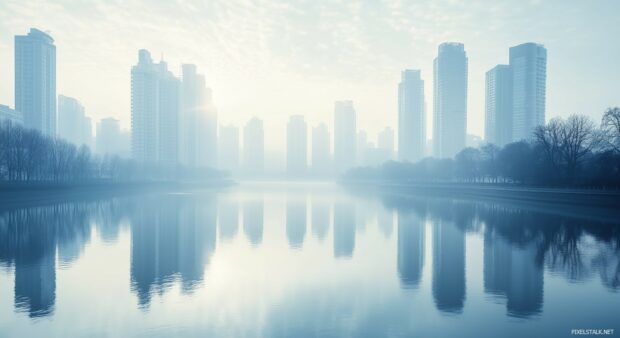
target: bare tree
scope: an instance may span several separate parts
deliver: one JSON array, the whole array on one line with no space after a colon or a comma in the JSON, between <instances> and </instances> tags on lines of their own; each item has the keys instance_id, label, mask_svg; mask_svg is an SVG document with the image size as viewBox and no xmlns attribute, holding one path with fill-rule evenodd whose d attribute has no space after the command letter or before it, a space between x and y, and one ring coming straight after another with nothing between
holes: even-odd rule
<instances>
[{"instance_id":1,"label":"bare tree","mask_svg":"<svg viewBox=\"0 0 620 338\"><path fill-rule=\"evenodd\" d=\"M567 120L563 121L561 131L561 141L560 145L561 155L567 171L568 177L572 179L575 174L577 169L587 155L591 154L594 149L600 144L600 136L594 124L590 118L582 115L571 115Z\"/></svg>"},{"instance_id":2,"label":"bare tree","mask_svg":"<svg viewBox=\"0 0 620 338\"><path fill-rule=\"evenodd\" d=\"M620 152L620 107L612 107L614 108L609 108L605 111L602 119L601 128L603 135L605 138L605 144L616 152Z\"/></svg>"}]
</instances>

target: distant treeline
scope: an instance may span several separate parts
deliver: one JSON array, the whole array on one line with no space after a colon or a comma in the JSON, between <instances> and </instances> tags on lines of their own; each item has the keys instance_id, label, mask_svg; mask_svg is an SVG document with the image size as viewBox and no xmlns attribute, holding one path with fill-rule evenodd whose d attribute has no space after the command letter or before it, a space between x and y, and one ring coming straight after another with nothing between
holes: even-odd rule
<instances>
[{"instance_id":1,"label":"distant treeline","mask_svg":"<svg viewBox=\"0 0 620 338\"><path fill-rule=\"evenodd\" d=\"M47 182L72 183L99 180L132 181L159 180L174 180L178 179L197 180L221 178L223 173L209 168L201 168L191 169L175 164L167 164L157 163L147 164L121 158L117 156L94 156L88 147L83 145L78 147L62 139L44 135L39 131L22 127L13 123L0 121L0 181L23 182Z\"/></svg>"},{"instance_id":2,"label":"distant treeline","mask_svg":"<svg viewBox=\"0 0 620 338\"><path fill-rule=\"evenodd\" d=\"M508 144L501 148L492 144L486 144L478 148L465 148L452 159L427 158L415 163L389 161L378 167L364 167L354 168L345 174L344 180L379 180L405 182L461 182L484 183L506 183L523 185L542 186L601 187L620 187L620 107L606 110L599 127L587 116L573 115L566 119L554 118L545 125L535 129L531 141L521 141Z\"/></svg>"}]
</instances>

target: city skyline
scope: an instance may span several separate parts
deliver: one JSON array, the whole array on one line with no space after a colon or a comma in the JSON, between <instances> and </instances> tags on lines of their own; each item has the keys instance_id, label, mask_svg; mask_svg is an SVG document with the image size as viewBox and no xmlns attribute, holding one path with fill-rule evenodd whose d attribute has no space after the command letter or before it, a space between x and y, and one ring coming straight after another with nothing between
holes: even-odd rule
<instances>
[{"instance_id":1,"label":"city skyline","mask_svg":"<svg viewBox=\"0 0 620 338\"><path fill-rule=\"evenodd\" d=\"M58 48L59 75L57 92L80 99L95 122L106 117L118 118L125 129L129 127L128 69L137 49L149 48L159 60L161 53L175 75L180 74L180 63L195 62L203 70L211 87L223 124L241 125L255 114L265 121L265 130L284 129L293 101L301 114L306 115L309 127L325 121L331 129L331 105L334 100L351 99L356 103L359 127L374 136L386 126L396 127L397 114L392 90L401 69L419 68L425 81L433 82L432 61L438 44L445 41L463 41L470 58L468 108L468 133L482 136L484 127L484 73L495 65L508 63L506 49L531 40L543 44L549 51L547 119L579 112L597 119L605 108L614 104L613 84L620 71L612 56L617 54L617 46L588 36L613 36L617 26L607 24L613 17L609 8L617 3L566 6L558 2L533 2L525 4L475 2L466 7L427 3L396 6L378 5L378 16L392 23L384 28L376 17L369 16L372 5L358 1L342 8L337 5L309 5L307 17L310 21L325 24L317 30L323 30L350 14L352 18L365 18L370 31L355 31L363 25L352 19L345 26L352 28L349 44L343 30L325 37L326 50L317 50L297 37L309 28L283 17L293 6L277 9L278 2L269 1L265 4L279 20L271 24L266 17L236 9L248 9L240 4L213 3L214 14L194 33L187 24L181 24L174 33L153 24L172 15L159 5L148 8L144 20L118 23L123 17L118 6L104 3L88 9L62 5L9 2L0 5L4 35L0 39L2 50L11 51L13 35L25 34L31 26L50 31ZM0 58L0 74L8 74L0 84L0 102L14 108L12 80L13 62L11 53L1 53ZM216 29L209 22L229 18L234 23L246 19L253 24L267 24L261 45L258 33L243 25ZM274 42L273 24L288 31L290 48ZM69 29L61 20L79 25L95 23L102 29L95 31ZM472 20L485 14L491 15L490 24L478 33ZM115 41L106 52L97 48L103 33ZM342 13L334 20L312 16L319 10ZM283 143L281 138L267 133L267 149ZM574 81L566 81L574 76L591 84L584 90ZM284 98L276 88L284 81L290 84ZM552 26L543 19L553 12L559 21ZM524 19L509 19L507 14L514 10L519 11ZM100 91L101 83L115 83L102 96ZM209 48L188 48L197 44L183 44L192 39ZM292 48L309 51L307 58L292 52ZM426 101L430 103L434 91L427 85ZM153 27L155 33L145 34L140 27ZM596 95L597 100L576 99L584 95ZM380 36L389 37L392 42L378 43ZM83 84L83 78L97 78L93 83ZM309 32L311 37L324 36L322 32ZM171 11L188 11L188 7L180 6ZM255 46L256 53L243 53ZM588 24L593 17L597 18L597 24ZM432 132L428 121L429 139ZM225 56L237 55L231 60ZM589 50L600 51L593 55ZM195 10L205 9L198 5Z\"/></svg>"}]
</instances>

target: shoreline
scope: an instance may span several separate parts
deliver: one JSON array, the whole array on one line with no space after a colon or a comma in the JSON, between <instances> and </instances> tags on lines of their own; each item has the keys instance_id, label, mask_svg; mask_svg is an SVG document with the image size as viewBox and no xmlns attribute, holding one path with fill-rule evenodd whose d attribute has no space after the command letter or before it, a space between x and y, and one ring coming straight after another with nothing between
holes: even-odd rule
<instances>
[{"instance_id":1,"label":"shoreline","mask_svg":"<svg viewBox=\"0 0 620 338\"><path fill-rule=\"evenodd\" d=\"M413 195L423 194L427 196L481 199L490 199L554 205L620 209L620 190L612 190L565 188L533 187L527 187L487 184L455 183L394 183L382 181L342 181L343 185L353 188L372 188L407 193Z\"/></svg>"},{"instance_id":2,"label":"shoreline","mask_svg":"<svg viewBox=\"0 0 620 338\"><path fill-rule=\"evenodd\" d=\"M0 209L7 209L25 206L32 206L49 204L67 201L88 201L137 194L182 191L205 191L210 189L225 188L235 184L234 180L223 179L210 181L164 181L100 182L66 183L44 182L28 183L7 184L3 182L0 186Z\"/></svg>"}]
</instances>

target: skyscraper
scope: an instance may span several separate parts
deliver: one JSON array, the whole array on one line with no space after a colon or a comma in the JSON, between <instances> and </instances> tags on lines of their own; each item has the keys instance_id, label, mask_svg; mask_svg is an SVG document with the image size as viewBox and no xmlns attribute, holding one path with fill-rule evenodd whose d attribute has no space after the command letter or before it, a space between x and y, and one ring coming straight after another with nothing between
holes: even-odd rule
<instances>
[{"instance_id":1,"label":"skyscraper","mask_svg":"<svg viewBox=\"0 0 620 338\"><path fill-rule=\"evenodd\" d=\"M294 115L289 118L287 126L287 173L290 175L302 175L306 173L307 165L307 126L303 116L301 115Z\"/></svg>"},{"instance_id":2,"label":"skyscraper","mask_svg":"<svg viewBox=\"0 0 620 338\"><path fill-rule=\"evenodd\" d=\"M23 125L23 117L22 113L11 108L5 105L0 105L0 123L6 122L7 121L13 124L19 125Z\"/></svg>"},{"instance_id":3,"label":"skyscraper","mask_svg":"<svg viewBox=\"0 0 620 338\"><path fill-rule=\"evenodd\" d=\"M234 172L239 169L239 129L235 126L229 125L231 126L220 126L219 135L218 164L219 168L227 171Z\"/></svg>"},{"instance_id":4,"label":"skyscraper","mask_svg":"<svg viewBox=\"0 0 620 338\"><path fill-rule=\"evenodd\" d=\"M342 173L356 165L356 141L357 136L356 121L356 115L352 101L335 101L334 122L334 164L337 173Z\"/></svg>"},{"instance_id":5,"label":"skyscraper","mask_svg":"<svg viewBox=\"0 0 620 338\"><path fill-rule=\"evenodd\" d=\"M535 128L545 123L546 79L547 52L543 45L532 43L525 43L510 48L509 53L510 67L512 68L513 90L512 101L513 120L512 137L513 141L525 139L530 139Z\"/></svg>"},{"instance_id":6,"label":"skyscraper","mask_svg":"<svg viewBox=\"0 0 620 338\"><path fill-rule=\"evenodd\" d=\"M243 143L243 160L245 172L250 175L259 175L263 173L264 165L264 135L263 122L259 119L254 117L248 121L244 128Z\"/></svg>"},{"instance_id":7,"label":"skyscraper","mask_svg":"<svg viewBox=\"0 0 620 338\"><path fill-rule=\"evenodd\" d=\"M486 73L486 92L485 115L485 138L486 142L502 147L512 141L512 94L513 90L512 81L512 71L510 66L506 65L498 65Z\"/></svg>"},{"instance_id":8,"label":"skyscraper","mask_svg":"<svg viewBox=\"0 0 620 338\"><path fill-rule=\"evenodd\" d=\"M91 128L89 119L85 116L85 110L81 103L77 99L59 94L58 99L58 136L78 146L83 145L89 145L92 131L87 128Z\"/></svg>"},{"instance_id":9,"label":"skyscraper","mask_svg":"<svg viewBox=\"0 0 620 338\"><path fill-rule=\"evenodd\" d=\"M386 127L378 134L378 138L377 147L380 151L385 152L387 158L392 159L394 155L394 131L391 127Z\"/></svg>"},{"instance_id":10,"label":"skyscraper","mask_svg":"<svg viewBox=\"0 0 620 338\"><path fill-rule=\"evenodd\" d=\"M142 162L155 162L171 164L178 163L179 111L180 88L179 81L167 68L167 64L163 61L157 65L153 63L150 53L146 50L139 50L139 63L133 67L131 73L131 86L132 138L131 145L133 158Z\"/></svg>"},{"instance_id":11,"label":"skyscraper","mask_svg":"<svg viewBox=\"0 0 620 338\"><path fill-rule=\"evenodd\" d=\"M49 35L32 27L27 35L15 36L15 110L20 111L23 115L25 127L36 129L47 135L56 135L56 51L53 38Z\"/></svg>"},{"instance_id":12,"label":"skyscraper","mask_svg":"<svg viewBox=\"0 0 620 338\"><path fill-rule=\"evenodd\" d=\"M465 147L466 141L467 117L467 92L468 70L468 60L462 43L449 42L439 45L437 57L434 61L434 122L433 127L434 155L439 158L449 158L453 156Z\"/></svg>"},{"instance_id":13,"label":"skyscraper","mask_svg":"<svg viewBox=\"0 0 620 338\"><path fill-rule=\"evenodd\" d=\"M184 64L182 67L182 102L181 131L182 137L181 141L182 163L191 167L202 166L217 167L217 113L212 100L212 94L211 89L206 86L205 76L197 73L197 69L195 65L191 64Z\"/></svg>"},{"instance_id":14,"label":"skyscraper","mask_svg":"<svg viewBox=\"0 0 620 338\"><path fill-rule=\"evenodd\" d=\"M424 150L426 142L426 124L424 94L424 82L421 78L419 70L404 70L401 74L401 81L398 87L398 108L399 112L398 119L398 144L399 160L414 162L420 160L424 155Z\"/></svg>"},{"instance_id":15,"label":"skyscraper","mask_svg":"<svg viewBox=\"0 0 620 338\"><path fill-rule=\"evenodd\" d=\"M159 132L158 139L158 156L159 162L171 165L179 163L179 139L180 127L179 123L180 115L180 81L169 71L165 62L161 61L159 64L159 107L158 128Z\"/></svg>"},{"instance_id":16,"label":"skyscraper","mask_svg":"<svg viewBox=\"0 0 620 338\"><path fill-rule=\"evenodd\" d=\"M96 139L96 152L101 155L118 155L122 152L120 123L119 120L112 118L105 118L100 120L97 126Z\"/></svg>"},{"instance_id":17,"label":"skyscraper","mask_svg":"<svg viewBox=\"0 0 620 338\"><path fill-rule=\"evenodd\" d=\"M330 136L328 128L325 123L321 123L312 129L312 170L314 174L320 176L330 174L331 159L330 142Z\"/></svg>"}]
</instances>

